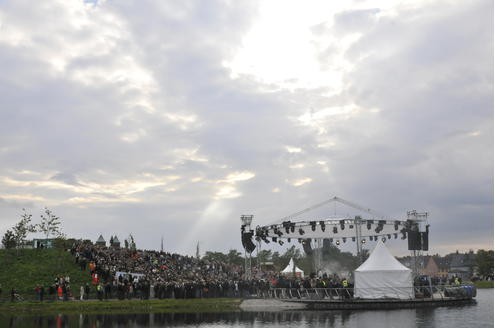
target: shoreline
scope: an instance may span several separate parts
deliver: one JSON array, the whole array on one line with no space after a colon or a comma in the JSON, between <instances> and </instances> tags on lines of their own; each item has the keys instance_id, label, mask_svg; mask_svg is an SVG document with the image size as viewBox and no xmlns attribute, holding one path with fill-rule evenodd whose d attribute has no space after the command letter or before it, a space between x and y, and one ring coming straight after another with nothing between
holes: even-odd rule
<instances>
[{"instance_id":1,"label":"shoreline","mask_svg":"<svg viewBox=\"0 0 495 328\"><path fill-rule=\"evenodd\" d=\"M7 302L0 303L0 316L11 315L17 315L58 314L62 312L65 314L103 314L142 313L160 312L161 313L183 313L206 312L231 312L240 311L241 299L233 298L212 298L208 299L183 299L179 300L173 299L151 300L108 300L62 301L45 301L41 302L37 301Z\"/></svg>"}]
</instances>

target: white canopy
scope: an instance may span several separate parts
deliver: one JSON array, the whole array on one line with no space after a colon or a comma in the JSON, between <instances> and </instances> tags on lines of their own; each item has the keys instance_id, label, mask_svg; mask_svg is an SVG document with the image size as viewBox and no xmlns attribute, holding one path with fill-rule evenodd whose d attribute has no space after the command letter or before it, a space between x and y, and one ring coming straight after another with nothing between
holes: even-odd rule
<instances>
[{"instance_id":1,"label":"white canopy","mask_svg":"<svg viewBox=\"0 0 495 328\"><path fill-rule=\"evenodd\" d=\"M355 270L355 283L354 287L355 291L354 295L356 298L371 299L388 298L409 299L414 297L411 270L404 266L396 259L392 256L382 241L379 241L372 252L369 257L360 267Z\"/></svg>"},{"instance_id":2,"label":"white canopy","mask_svg":"<svg viewBox=\"0 0 495 328\"><path fill-rule=\"evenodd\" d=\"M291 258L289 262L289 263L285 269L280 272L283 274L294 274L294 273L298 276L300 275L302 279L304 276L304 271L296 266L293 260L293 258Z\"/></svg>"}]
</instances>

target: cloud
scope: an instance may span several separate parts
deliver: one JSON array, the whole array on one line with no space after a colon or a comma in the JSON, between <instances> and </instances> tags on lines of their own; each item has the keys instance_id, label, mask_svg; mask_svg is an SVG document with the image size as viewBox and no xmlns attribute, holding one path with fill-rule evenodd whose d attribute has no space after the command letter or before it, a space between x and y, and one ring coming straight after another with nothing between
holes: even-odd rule
<instances>
[{"instance_id":1,"label":"cloud","mask_svg":"<svg viewBox=\"0 0 495 328\"><path fill-rule=\"evenodd\" d=\"M198 240L203 250L241 248L238 232L241 214L255 214L255 224L267 224L336 194L400 218L410 209L431 211L432 245L443 250L452 249L451 237L462 231L465 244L493 244L493 4L483 0L461 4L450 2L340 2L316 1L311 7L304 3L220 1L163 3L150 1L40 2L18 1L5 3L0 10L0 161L0 198L1 232L14 224L22 206L35 213L47 205L61 218L68 235L86 238L115 234L124 239L131 231L143 248L158 248L163 235L170 250L193 254ZM476 229L472 229L465 217L475 217ZM328 209L314 215L328 215Z\"/></svg>"}]
</instances>

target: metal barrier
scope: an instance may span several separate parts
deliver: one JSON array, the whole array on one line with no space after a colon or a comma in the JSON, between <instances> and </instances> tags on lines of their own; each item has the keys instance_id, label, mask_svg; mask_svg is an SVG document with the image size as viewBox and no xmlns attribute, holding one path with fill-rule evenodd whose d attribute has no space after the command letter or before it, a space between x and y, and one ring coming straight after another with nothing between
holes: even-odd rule
<instances>
[{"instance_id":1,"label":"metal barrier","mask_svg":"<svg viewBox=\"0 0 495 328\"><path fill-rule=\"evenodd\" d=\"M476 296L476 287L467 285L463 286L437 285L439 286L425 286L403 287L387 288L389 287L373 288L366 289L371 290L378 294L386 292L388 298L404 299L405 294L404 290L407 290L407 295L409 295L409 299L437 300L456 299L469 299ZM354 299L355 288L269 288L267 297L279 299L296 299L319 300L343 300Z\"/></svg>"}]
</instances>

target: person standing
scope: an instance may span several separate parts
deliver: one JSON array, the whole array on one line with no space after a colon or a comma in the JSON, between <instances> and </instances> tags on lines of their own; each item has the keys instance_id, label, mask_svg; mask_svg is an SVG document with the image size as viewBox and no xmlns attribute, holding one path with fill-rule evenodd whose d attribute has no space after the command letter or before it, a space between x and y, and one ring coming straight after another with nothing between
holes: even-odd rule
<instances>
[{"instance_id":1,"label":"person standing","mask_svg":"<svg viewBox=\"0 0 495 328\"><path fill-rule=\"evenodd\" d=\"M84 297L85 289L83 285L81 285L80 288L80 301L83 301L84 299Z\"/></svg>"},{"instance_id":2,"label":"person standing","mask_svg":"<svg viewBox=\"0 0 495 328\"><path fill-rule=\"evenodd\" d=\"M85 293L84 294L86 300L89 299L90 293L90 288L88 283L87 282L84 288Z\"/></svg>"}]
</instances>

